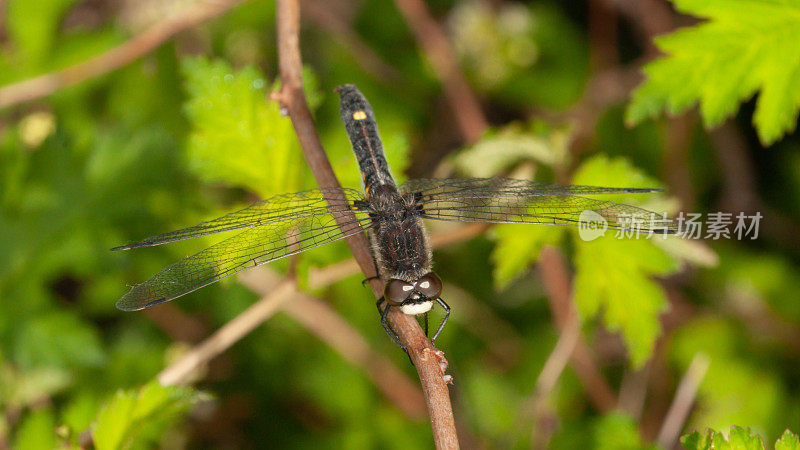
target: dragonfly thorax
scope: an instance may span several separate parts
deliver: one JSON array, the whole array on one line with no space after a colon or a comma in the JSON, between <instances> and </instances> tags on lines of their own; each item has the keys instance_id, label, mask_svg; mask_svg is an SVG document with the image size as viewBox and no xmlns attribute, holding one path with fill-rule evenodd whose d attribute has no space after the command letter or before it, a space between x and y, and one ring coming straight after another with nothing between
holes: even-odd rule
<instances>
[{"instance_id":1,"label":"dragonfly thorax","mask_svg":"<svg viewBox=\"0 0 800 450\"><path fill-rule=\"evenodd\" d=\"M402 195L393 185L382 185L371 190L368 202L369 214L374 224L369 232L373 254L382 279L398 279L412 282L430 272L432 256L427 233L417 212L418 209L412 195Z\"/></svg>"}]
</instances>

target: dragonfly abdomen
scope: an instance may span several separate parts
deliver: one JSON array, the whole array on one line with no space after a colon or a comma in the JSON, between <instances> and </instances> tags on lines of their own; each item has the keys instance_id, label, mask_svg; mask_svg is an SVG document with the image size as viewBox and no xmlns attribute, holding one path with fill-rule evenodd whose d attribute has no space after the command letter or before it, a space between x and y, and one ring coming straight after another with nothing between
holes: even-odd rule
<instances>
[{"instance_id":1,"label":"dragonfly abdomen","mask_svg":"<svg viewBox=\"0 0 800 450\"><path fill-rule=\"evenodd\" d=\"M390 173L383 149L373 111L371 106L364 96L359 92L355 86L350 84L337 87L337 91L340 95L340 108L341 116L359 164L363 179L365 188L368 193L376 187L382 185L397 186Z\"/></svg>"}]
</instances>

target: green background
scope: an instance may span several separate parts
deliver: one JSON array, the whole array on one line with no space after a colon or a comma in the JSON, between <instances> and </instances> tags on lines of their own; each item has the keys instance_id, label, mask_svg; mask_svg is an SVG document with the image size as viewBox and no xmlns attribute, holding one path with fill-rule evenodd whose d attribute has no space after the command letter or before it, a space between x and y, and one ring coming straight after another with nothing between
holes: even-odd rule
<instances>
[{"instance_id":1,"label":"green background","mask_svg":"<svg viewBox=\"0 0 800 450\"><path fill-rule=\"evenodd\" d=\"M800 141L794 132L800 100L800 2L788 0L691 0L623 2L618 9L603 1L485 2L428 1L427 6L452 45L454 54L490 125L478 142L465 142L447 98L447 91L394 2L368 1L305 4L301 35L306 89L321 139L343 186L360 189L360 176L338 113L337 85L354 82L372 103L395 178L504 175L550 182L627 187L662 187L663 193L612 198L658 211L763 215L757 239L650 239L581 241L574 229L504 224L435 252L436 267L454 312L437 345L446 352L455 381L450 392L463 448L529 448L532 442L556 448L638 448L652 445L691 362L708 362L681 433L742 426L773 443L787 429L800 430ZM162 369L256 301L258 296L231 278L146 312L122 313L113 304L126 290L169 264L220 240L219 235L129 252L109 252L109 248L218 217L261 198L315 187L288 119L265 96L278 86L274 3L257 0L184 31L130 64L39 99L0 110L0 448L47 448L78 445L89 429L97 448L246 448L250 447L431 448L428 419L408 418L381 393L364 370L282 311L204 367L190 387L164 390L151 382ZM9 0L0 4L0 87L83 61L118 45L152 25L199 6L193 1ZM568 365L536 410L536 380L559 338L538 256L548 244L564 255L586 349L616 401L602 408L574 366ZM358 274L309 293L324 300L400 373L416 384L415 369L381 329L371 293ZM297 270L303 287L310 271L349 258L342 242L301 254ZM449 232L440 224L430 224L433 235ZM286 260L268 266L285 272ZM685 445L702 446L698 434Z\"/></svg>"}]
</instances>

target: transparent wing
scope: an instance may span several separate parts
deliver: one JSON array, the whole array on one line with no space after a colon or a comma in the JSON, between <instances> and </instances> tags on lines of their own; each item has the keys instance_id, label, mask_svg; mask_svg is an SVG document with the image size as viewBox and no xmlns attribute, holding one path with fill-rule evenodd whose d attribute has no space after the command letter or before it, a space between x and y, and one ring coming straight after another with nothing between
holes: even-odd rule
<instances>
[{"instance_id":1,"label":"transparent wing","mask_svg":"<svg viewBox=\"0 0 800 450\"><path fill-rule=\"evenodd\" d=\"M356 234L370 228L372 222L364 211L354 211L355 218L348 220L340 227L331 214L306 216L290 221L276 222L248 229L162 270L146 282L135 286L116 303L119 309L127 311L138 310L171 300L243 270Z\"/></svg>"},{"instance_id":2,"label":"transparent wing","mask_svg":"<svg viewBox=\"0 0 800 450\"><path fill-rule=\"evenodd\" d=\"M275 196L271 198L255 203L243 209L209 221L187 228L147 238L138 242L114 248L110 250L122 250L159 245L216 233L289 221L321 215L351 210L353 202L363 200L363 194L354 189L325 188Z\"/></svg>"},{"instance_id":3,"label":"transparent wing","mask_svg":"<svg viewBox=\"0 0 800 450\"><path fill-rule=\"evenodd\" d=\"M563 185L542 183L533 181L495 177L493 178L459 178L437 179L412 179L405 182L401 188L402 192L421 193L430 199L459 198L486 198L501 195L547 196L552 195L584 195L657 192L661 189L647 188L618 188L572 185Z\"/></svg>"},{"instance_id":4,"label":"transparent wing","mask_svg":"<svg viewBox=\"0 0 800 450\"><path fill-rule=\"evenodd\" d=\"M591 211L602 217L610 229L635 228L642 232L673 233L677 231L677 224L671 219L665 218L661 215L641 208L582 196L587 195L655 192L659 189L639 188L614 188L570 185L566 186L503 178L475 178L471 179L413 179L403 184L401 190L405 193L413 193L422 207L421 217L450 221L568 225L577 226L580 222L597 218L584 212Z\"/></svg>"}]
</instances>

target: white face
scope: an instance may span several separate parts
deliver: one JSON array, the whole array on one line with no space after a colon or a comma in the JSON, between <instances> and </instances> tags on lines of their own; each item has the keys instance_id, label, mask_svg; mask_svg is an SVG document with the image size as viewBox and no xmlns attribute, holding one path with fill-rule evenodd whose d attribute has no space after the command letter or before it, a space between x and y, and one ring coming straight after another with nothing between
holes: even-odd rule
<instances>
[{"instance_id":1,"label":"white face","mask_svg":"<svg viewBox=\"0 0 800 450\"><path fill-rule=\"evenodd\" d=\"M431 310L433 305L433 301L429 300L424 302L415 304L408 304L399 306L400 310L405 314L410 315L417 315L425 313Z\"/></svg>"}]
</instances>

